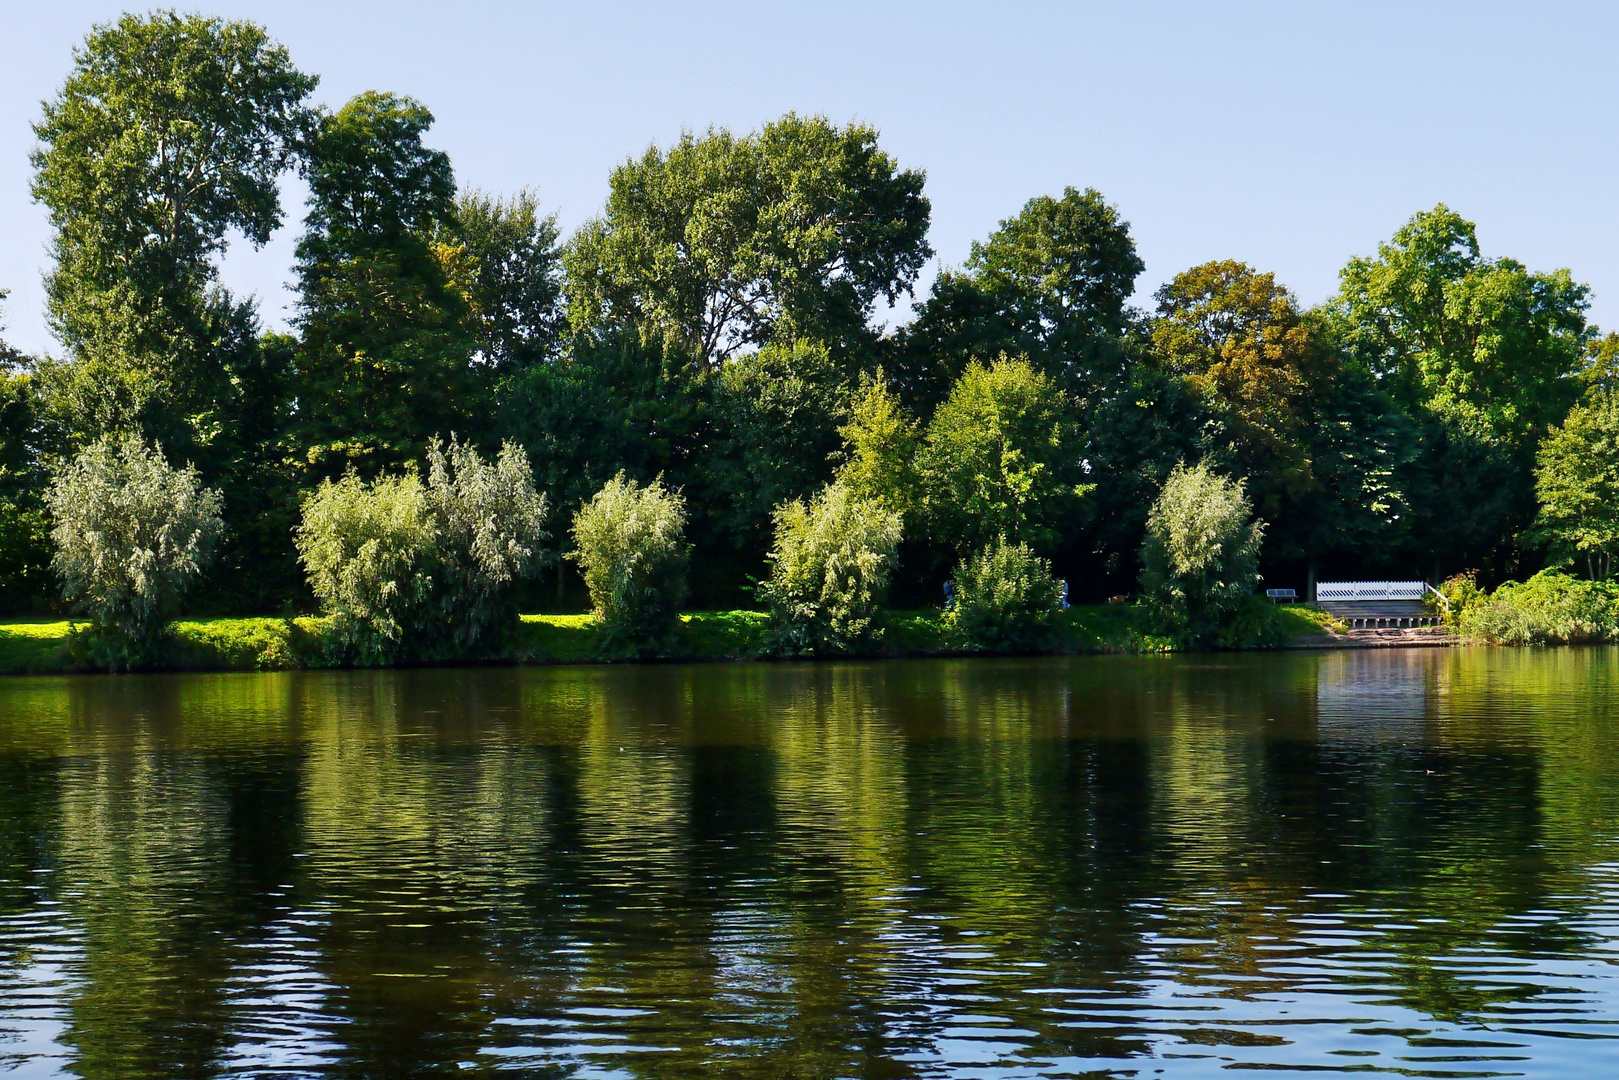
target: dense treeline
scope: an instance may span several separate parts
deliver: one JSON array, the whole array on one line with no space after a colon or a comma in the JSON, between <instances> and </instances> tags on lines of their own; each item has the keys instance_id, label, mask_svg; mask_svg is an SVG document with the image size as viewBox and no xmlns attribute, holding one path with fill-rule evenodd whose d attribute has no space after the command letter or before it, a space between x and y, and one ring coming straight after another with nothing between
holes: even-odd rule
<instances>
[{"instance_id":1,"label":"dense treeline","mask_svg":"<svg viewBox=\"0 0 1619 1080\"><path fill-rule=\"evenodd\" d=\"M679 498L679 572L694 607L748 605L756 583L779 604L822 604L783 634L814 637L820 624L859 628L870 613L792 592L794 572L843 565L817 536L869 535L883 554L850 593L935 604L943 582L1000 568L1044 596L1029 567L1066 579L1077 601L1137 590L1145 547L1158 575L1148 518L1171 476L1202 476L1214 497L1248 504L1230 525L1268 582L1302 587L1308 574L1444 577L1470 569L1493 581L1556 564L1605 578L1618 537L1619 415L1610 396L1616 346L1585 319L1590 292L1565 270L1543 273L1480 250L1473 224L1443 205L1422 212L1342 272L1338 295L1308 310L1271 273L1230 260L1177 273L1144 310L1130 304L1145 268L1119 209L1089 188L1033 197L914 300L911 321L885 331L882 312L913 294L932 253L923 173L893 160L870 127L790 114L743 136L714 128L647 151L614 169L604 209L566 240L531 191L498 197L459 185L447 155L430 147L431 112L411 99L371 91L332 111L310 104L317 81L254 24L164 13L127 17L92 32L38 123L34 191L56 230L46 293L59 356L5 355L0 438L0 604L17 614L56 603L49 480L84 451L133 435L218 497L218 556L189 592L193 611L242 614L314 609L313 565L294 540L307 516L429 468L429 451L452 438L531 480L550 516L521 526L568 558L524 554L514 564L555 574L515 595L527 606L584 607L593 554L574 549L570 521L622 538L610 506L650 491ZM227 239L261 245L284 219L278 180L295 168L311 191L297 248L297 313L292 334L264 333L254 305L218 284Z\"/></svg>"}]
</instances>

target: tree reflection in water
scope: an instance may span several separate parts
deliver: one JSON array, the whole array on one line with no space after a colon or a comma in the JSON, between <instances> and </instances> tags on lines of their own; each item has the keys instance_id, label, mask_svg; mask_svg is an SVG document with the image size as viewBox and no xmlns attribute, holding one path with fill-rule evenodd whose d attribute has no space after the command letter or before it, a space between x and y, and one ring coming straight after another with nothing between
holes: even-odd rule
<instances>
[{"instance_id":1,"label":"tree reflection in water","mask_svg":"<svg viewBox=\"0 0 1619 1080\"><path fill-rule=\"evenodd\" d=\"M1603 959L1615 937L1614 650L1452 650L1274 655L20 679L0 683L0 1058L36 1075L162 1077L228 1074L368 1076L518 1070L538 1075L817 1076L1045 1075L1371 1065L1414 1073L1579 1072L1609 1061L1617 984Z\"/></svg>"}]
</instances>

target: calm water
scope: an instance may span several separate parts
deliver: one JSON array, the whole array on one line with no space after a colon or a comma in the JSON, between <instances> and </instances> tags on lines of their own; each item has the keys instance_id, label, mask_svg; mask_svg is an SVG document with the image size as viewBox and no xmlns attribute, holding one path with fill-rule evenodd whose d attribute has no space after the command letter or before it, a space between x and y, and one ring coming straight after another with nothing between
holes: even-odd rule
<instances>
[{"instance_id":1,"label":"calm water","mask_svg":"<svg viewBox=\"0 0 1619 1080\"><path fill-rule=\"evenodd\" d=\"M0 1075L97 1077L515 1075L541 1077L1203 1077L1233 1069L1383 1071L1415 1076L1589 1076L1619 1074L1619 651L1454 650L1237 656L0 680Z\"/></svg>"}]
</instances>

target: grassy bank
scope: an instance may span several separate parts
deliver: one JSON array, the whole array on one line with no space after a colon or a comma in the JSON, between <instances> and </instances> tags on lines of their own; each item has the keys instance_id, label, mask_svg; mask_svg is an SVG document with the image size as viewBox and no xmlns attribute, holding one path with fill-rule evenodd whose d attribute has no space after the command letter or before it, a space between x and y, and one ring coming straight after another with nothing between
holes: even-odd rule
<instances>
[{"instance_id":1,"label":"grassy bank","mask_svg":"<svg viewBox=\"0 0 1619 1080\"><path fill-rule=\"evenodd\" d=\"M165 668L172 670L279 670L333 666L326 645L326 619L222 618L176 622ZM0 674L85 672L97 670L71 622L55 621L0 624ZM758 612L740 610L687 614L666 653L667 659L704 661L760 658L768 617ZM590 615L525 615L508 649L493 662L532 664L597 662L602 656L598 624ZM1170 643L1142 632L1138 610L1123 606L1077 606L1064 613L1057 628L1056 652L1069 654L1170 651ZM888 614L879 657L918 657L954 654L943 617L939 611L907 611ZM1322 632L1322 614L1300 607L1268 608L1262 639L1277 643Z\"/></svg>"}]
</instances>

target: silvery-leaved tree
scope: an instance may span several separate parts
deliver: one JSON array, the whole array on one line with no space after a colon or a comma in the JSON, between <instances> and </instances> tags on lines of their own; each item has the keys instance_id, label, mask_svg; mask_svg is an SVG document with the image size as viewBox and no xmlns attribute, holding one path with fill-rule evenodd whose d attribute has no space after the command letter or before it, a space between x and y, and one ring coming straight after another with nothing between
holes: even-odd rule
<instances>
[{"instance_id":1,"label":"silvery-leaved tree","mask_svg":"<svg viewBox=\"0 0 1619 1080\"><path fill-rule=\"evenodd\" d=\"M1189 469L1180 464L1173 469L1150 513L1142 553L1143 568L1141 581L1144 597L1163 630L1191 644L1205 643L1253 591L1259 579L1258 562L1264 531L1263 523L1255 521L1242 483L1216 474L1205 463Z\"/></svg>"},{"instance_id":2,"label":"silvery-leaved tree","mask_svg":"<svg viewBox=\"0 0 1619 1080\"><path fill-rule=\"evenodd\" d=\"M603 623L605 651L616 653L656 650L678 624L680 606L686 598L690 544L685 540L686 504L683 495L657 480L644 486L620 472L576 512L573 521L574 550L567 556L578 564L587 586L595 615Z\"/></svg>"},{"instance_id":3,"label":"silvery-leaved tree","mask_svg":"<svg viewBox=\"0 0 1619 1080\"><path fill-rule=\"evenodd\" d=\"M551 559L544 542L550 537L544 526L549 510L547 497L535 488L530 462L521 447L507 441L493 461L485 462L470 443L452 438L447 445L436 442L429 447L427 503L438 529L440 615L454 649L464 652L485 644L518 621L511 588L520 580L536 575Z\"/></svg>"},{"instance_id":4,"label":"silvery-leaved tree","mask_svg":"<svg viewBox=\"0 0 1619 1080\"><path fill-rule=\"evenodd\" d=\"M151 661L171 619L177 614L188 587L200 577L211 558L222 530L220 494L201 485L194 469L169 466L159 446L149 446L135 435L98 439L58 471L46 495L55 550L52 566L62 580L64 597L89 616L98 631L108 664L122 667Z\"/></svg>"}]
</instances>

